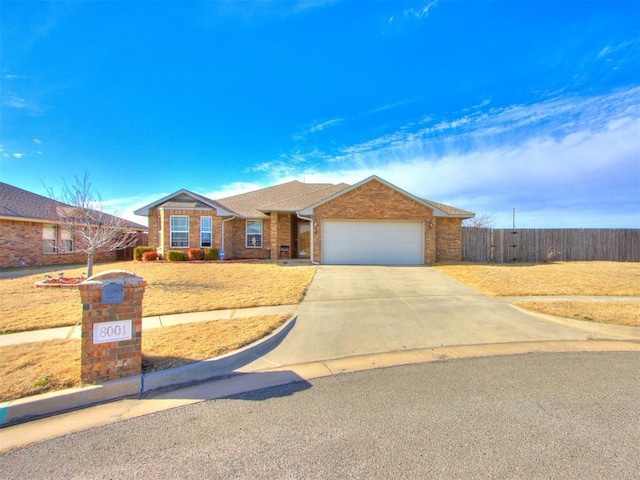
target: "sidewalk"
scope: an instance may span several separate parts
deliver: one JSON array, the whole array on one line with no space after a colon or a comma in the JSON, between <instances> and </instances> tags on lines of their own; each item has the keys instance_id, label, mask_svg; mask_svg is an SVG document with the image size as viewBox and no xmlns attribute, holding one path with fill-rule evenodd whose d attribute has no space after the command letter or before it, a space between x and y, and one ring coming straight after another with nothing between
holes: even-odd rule
<instances>
[{"instance_id":1,"label":"sidewalk","mask_svg":"<svg viewBox=\"0 0 640 480\"><path fill-rule=\"evenodd\" d=\"M142 319L142 326L143 330L190 323L217 320L227 320L235 318L248 318L257 316L294 314L297 304L276 306L221 310L146 317ZM58 339L80 338L81 330L79 325L16 333L12 334L0 335L0 347L27 343Z\"/></svg>"}]
</instances>

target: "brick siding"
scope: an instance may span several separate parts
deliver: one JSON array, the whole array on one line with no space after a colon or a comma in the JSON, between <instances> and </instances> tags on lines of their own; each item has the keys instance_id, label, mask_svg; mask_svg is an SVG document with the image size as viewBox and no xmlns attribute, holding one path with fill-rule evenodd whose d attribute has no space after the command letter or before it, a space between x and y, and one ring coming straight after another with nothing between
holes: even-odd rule
<instances>
[{"instance_id":1,"label":"brick siding","mask_svg":"<svg viewBox=\"0 0 640 480\"><path fill-rule=\"evenodd\" d=\"M270 237L270 258L275 259L281 258L280 251L280 247L285 245L289 247L289 258L294 257L294 242L293 227L295 223L292 214L273 212L270 219L270 228L271 232Z\"/></svg>"},{"instance_id":2,"label":"brick siding","mask_svg":"<svg viewBox=\"0 0 640 480\"><path fill-rule=\"evenodd\" d=\"M75 252L63 253L42 253L43 242L42 235L44 223L0 219L0 267L42 266L49 265L81 264L87 262L87 254ZM116 251L110 252L101 252L95 255L94 262L116 261Z\"/></svg>"},{"instance_id":3,"label":"brick siding","mask_svg":"<svg viewBox=\"0 0 640 480\"><path fill-rule=\"evenodd\" d=\"M227 252L227 258L246 259L266 259L270 258L271 236L271 232L270 219L262 219L263 229L262 248L246 248L246 219L235 219L226 223L227 226L225 234L229 239L231 243L230 248Z\"/></svg>"},{"instance_id":4,"label":"brick siding","mask_svg":"<svg viewBox=\"0 0 640 480\"><path fill-rule=\"evenodd\" d=\"M457 262L462 261L462 220L458 218L443 218L441 217L436 219L437 238L436 239L436 262Z\"/></svg>"}]
</instances>

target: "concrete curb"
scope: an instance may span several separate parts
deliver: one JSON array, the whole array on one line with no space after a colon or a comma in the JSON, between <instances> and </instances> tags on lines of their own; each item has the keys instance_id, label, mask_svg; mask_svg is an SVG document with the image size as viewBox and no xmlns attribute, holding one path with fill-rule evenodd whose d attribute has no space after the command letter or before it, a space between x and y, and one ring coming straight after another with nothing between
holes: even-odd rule
<instances>
[{"instance_id":1,"label":"concrete curb","mask_svg":"<svg viewBox=\"0 0 640 480\"><path fill-rule=\"evenodd\" d=\"M124 398L139 398L154 390L178 387L213 379L232 375L233 370L249 363L276 347L286 336L294 326L298 315L294 315L283 325L266 337L237 351L215 358L171 369L154 372L106 382L102 384L76 388L42 394L6 402L0 403L0 428L35 419Z\"/></svg>"}]
</instances>

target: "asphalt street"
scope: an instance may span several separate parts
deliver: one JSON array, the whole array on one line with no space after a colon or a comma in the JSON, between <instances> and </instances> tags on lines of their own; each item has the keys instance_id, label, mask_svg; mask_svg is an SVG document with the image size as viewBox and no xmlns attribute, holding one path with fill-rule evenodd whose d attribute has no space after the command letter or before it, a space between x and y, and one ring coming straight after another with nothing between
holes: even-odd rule
<instances>
[{"instance_id":1,"label":"asphalt street","mask_svg":"<svg viewBox=\"0 0 640 480\"><path fill-rule=\"evenodd\" d=\"M640 353L550 353L453 360L344 374L260 390L225 399L205 401L57 438L0 456L0 473L6 479L223 478L526 478L634 479L640 477Z\"/></svg>"}]
</instances>

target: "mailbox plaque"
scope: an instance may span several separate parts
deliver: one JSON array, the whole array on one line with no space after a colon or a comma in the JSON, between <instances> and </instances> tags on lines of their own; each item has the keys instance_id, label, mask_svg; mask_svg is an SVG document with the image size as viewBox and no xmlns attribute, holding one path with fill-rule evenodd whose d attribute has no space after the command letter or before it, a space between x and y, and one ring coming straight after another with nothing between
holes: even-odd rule
<instances>
[{"instance_id":1,"label":"mailbox plaque","mask_svg":"<svg viewBox=\"0 0 640 480\"><path fill-rule=\"evenodd\" d=\"M102 286L102 304L118 304L124 302L124 285L117 283L108 283Z\"/></svg>"},{"instance_id":2,"label":"mailbox plaque","mask_svg":"<svg viewBox=\"0 0 640 480\"><path fill-rule=\"evenodd\" d=\"M93 343L95 344L106 343L125 340L132 340L132 320L123 320L121 321L117 321L97 323L93 324Z\"/></svg>"}]
</instances>

